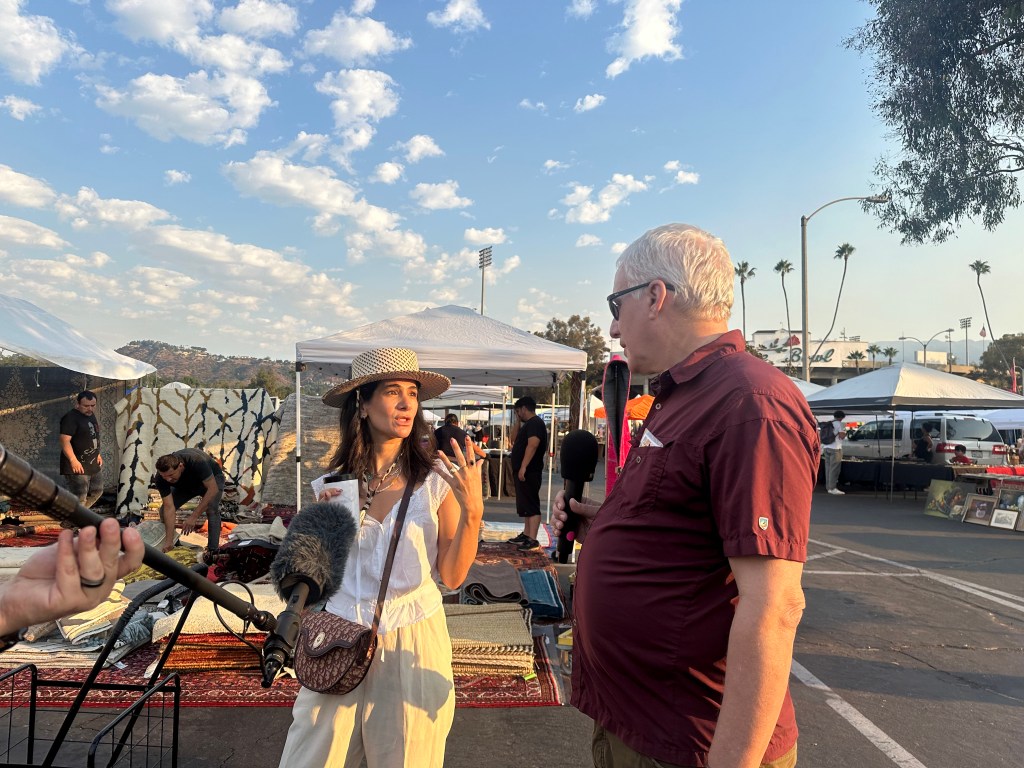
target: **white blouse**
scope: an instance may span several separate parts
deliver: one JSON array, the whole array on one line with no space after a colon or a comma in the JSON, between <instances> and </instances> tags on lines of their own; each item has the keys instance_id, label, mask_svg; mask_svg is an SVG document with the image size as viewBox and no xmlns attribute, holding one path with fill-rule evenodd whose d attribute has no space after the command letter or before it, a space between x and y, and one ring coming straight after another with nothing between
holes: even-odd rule
<instances>
[{"instance_id":1,"label":"white blouse","mask_svg":"<svg viewBox=\"0 0 1024 768\"><path fill-rule=\"evenodd\" d=\"M411 496L402 533L397 548L378 631L383 633L415 623L429 617L443 605L437 584L438 524L437 511L445 497L452 490L439 473L439 462ZM366 514L351 550L340 588L328 601L325 610L368 627L372 622L388 550L400 503L398 499L382 523Z\"/></svg>"}]
</instances>

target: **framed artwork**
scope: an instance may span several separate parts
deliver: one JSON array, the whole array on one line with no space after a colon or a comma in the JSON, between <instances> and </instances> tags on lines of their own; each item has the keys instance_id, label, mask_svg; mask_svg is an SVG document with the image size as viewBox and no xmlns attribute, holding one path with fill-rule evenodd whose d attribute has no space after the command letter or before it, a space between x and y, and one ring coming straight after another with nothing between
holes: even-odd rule
<instances>
[{"instance_id":1,"label":"framed artwork","mask_svg":"<svg viewBox=\"0 0 1024 768\"><path fill-rule=\"evenodd\" d=\"M1018 515L1017 521L1015 525L1015 530L1020 532L1024 532L1024 513Z\"/></svg>"},{"instance_id":2,"label":"framed artwork","mask_svg":"<svg viewBox=\"0 0 1024 768\"><path fill-rule=\"evenodd\" d=\"M979 525L989 526L993 513L995 509L996 497L976 494L970 494L967 499L964 508L963 522Z\"/></svg>"},{"instance_id":3,"label":"framed artwork","mask_svg":"<svg viewBox=\"0 0 1024 768\"><path fill-rule=\"evenodd\" d=\"M999 509L993 510L990 526L994 528L1013 530L1018 518L1020 514L1018 510Z\"/></svg>"},{"instance_id":4,"label":"framed artwork","mask_svg":"<svg viewBox=\"0 0 1024 768\"><path fill-rule=\"evenodd\" d=\"M960 521L963 516L964 507L967 497L971 494L973 486L949 480L932 479L929 486L927 499L925 503L924 513L927 515Z\"/></svg>"},{"instance_id":5,"label":"framed artwork","mask_svg":"<svg viewBox=\"0 0 1024 768\"><path fill-rule=\"evenodd\" d=\"M1024 507L1024 491L1012 489L1001 489L998 494L996 506L997 509L1021 511Z\"/></svg>"}]
</instances>

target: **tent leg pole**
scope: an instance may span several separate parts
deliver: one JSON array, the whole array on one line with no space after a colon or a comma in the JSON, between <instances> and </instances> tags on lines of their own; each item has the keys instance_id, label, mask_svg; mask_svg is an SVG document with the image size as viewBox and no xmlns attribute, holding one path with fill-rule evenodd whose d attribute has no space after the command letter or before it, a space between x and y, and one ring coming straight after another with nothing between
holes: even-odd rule
<instances>
[{"instance_id":1,"label":"tent leg pole","mask_svg":"<svg viewBox=\"0 0 1024 768\"><path fill-rule=\"evenodd\" d=\"M301 427L301 375L302 363L296 362L295 374L296 388L296 403L295 407L296 419L295 437L296 441L296 446L295 450L296 462L295 468L296 476L296 513L301 509L301 494L302 480L301 476L302 472L301 441L302 436Z\"/></svg>"},{"instance_id":2,"label":"tent leg pole","mask_svg":"<svg viewBox=\"0 0 1024 768\"><path fill-rule=\"evenodd\" d=\"M555 435L557 427L558 387L557 377L555 377L553 383L553 394L552 399L553 405L551 415L551 428L549 436L548 467L547 513L547 524L550 525L551 521L551 513L553 470L554 457Z\"/></svg>"},{"instance_id":3,"label":"tent leg pole","mask_svg":"<svg viewBox=\"0 0 1024 768\"><path fill-rule=\"evenodd\" d=\"M497 501L501 501L501 496L503 484L504 449L506 434L507 394L508 388L504 387L502 397L502 412L501 431L499 441L499 467L498 478Z\"/></svg>"}]
</instances>

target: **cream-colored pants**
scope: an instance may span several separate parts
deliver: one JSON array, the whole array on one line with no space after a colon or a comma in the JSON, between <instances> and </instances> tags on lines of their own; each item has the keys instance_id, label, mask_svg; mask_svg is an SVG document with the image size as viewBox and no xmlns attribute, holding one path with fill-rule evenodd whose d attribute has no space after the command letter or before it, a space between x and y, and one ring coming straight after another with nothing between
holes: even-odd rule
<instances>
[{"instance_id":1,"label":"cream-colored pants","mask_svg":"<svg viewBox=\"0 0 1024 768\"><path fill-rule=\"evenodd\" d=\"M453 721L455 703L451 661L451 644L443 610L439 610L427 619L379 636L376 654L367 675L357 688L344 695L319 694L301 687L293 708L293 719L280 762L280 768L359 768L365 756L367 768L443 768L446 739Z\"/></svg>"}]
</instances>

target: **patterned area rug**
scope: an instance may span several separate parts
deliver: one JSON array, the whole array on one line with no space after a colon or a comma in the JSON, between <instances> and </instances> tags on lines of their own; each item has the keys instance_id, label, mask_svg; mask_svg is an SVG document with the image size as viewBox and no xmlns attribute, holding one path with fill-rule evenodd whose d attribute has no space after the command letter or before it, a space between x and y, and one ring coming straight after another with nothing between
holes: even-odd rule
<instances>
[{"instance_id":1,"label":"patterned area rug","mask_svg":"<svg viewBox=\"0 0 1024 768\"><path fill-rule=\"evenodd\" d=\"M518 550L514 544L503 542L480 542L476 562L483 564L510 563L518 570L542 569L551 565L552 561L549 555L542 549L533 550L524 552Z\"/></svg>"},{"instance_id":2,"label":"patterned area rug","mask_svg":"<svg viewBox=\"0 0 1024 768\"><path fill-rule=\"evenodd\" d=\"M41 547L56 543L61 529L59 523L51 526L0 526L0 547Z\"/></svg>"},{"instance_id":3,"label":"patterned area rug","mask_svg":"<svg viewBox=\"0 0 1024 768\"><path fill-rule=\"evenodd\" d=\"M562 705L560 690L542 638L535 638L535 677L528 680L522 677L475 675L459 675L455 677L456 707L517 707ZM268 689L261 688L261 674L257 671L213 671L180 673L182 690L181 707L291 707L298 690L298 682L283 677ZM100 683L136 684L145 679L144 671L158 657L159 647L151 644L124 658L124 669L103 671L99 679ZM86 700L85 707L126 707L141 694L129 691L92 690ZM0 682L0 696L5 706L26 704L28 697L28 674L21 674L14 680ZM39 690L38 705L48 707L69 706L78 693L77 689L44 687ZM83 681L89 670L74 670L41 670L40 675L44 680ZM168 694L166 706L174 701Z\"/></svg>"}]
</instances>

